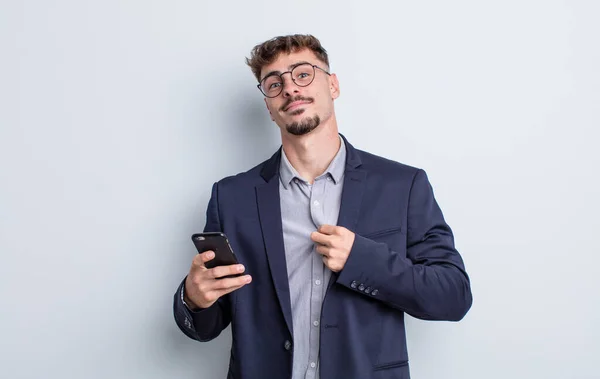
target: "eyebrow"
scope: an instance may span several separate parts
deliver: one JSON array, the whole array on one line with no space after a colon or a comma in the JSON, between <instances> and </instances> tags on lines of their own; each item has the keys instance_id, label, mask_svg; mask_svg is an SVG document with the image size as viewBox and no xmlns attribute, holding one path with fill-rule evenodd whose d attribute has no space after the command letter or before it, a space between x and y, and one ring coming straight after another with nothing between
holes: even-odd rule
<instances>
[{"instance_id":1,"label":"eyebrow","mask_svg":"<svg viewBox=\"0 0 600 379\"><path fill-rule=\"evenodd\" d=\"M313 63L306 61L300 61L288 66L288 70L290 71L292 70L296 67L303 64L309 64L313 65ZM271 71L264 76L260 81L261 82L266 78L270 76L277 75L281 75L282 72L277 70L273 70L275 71Z\"/></svg>"}]
</instances>

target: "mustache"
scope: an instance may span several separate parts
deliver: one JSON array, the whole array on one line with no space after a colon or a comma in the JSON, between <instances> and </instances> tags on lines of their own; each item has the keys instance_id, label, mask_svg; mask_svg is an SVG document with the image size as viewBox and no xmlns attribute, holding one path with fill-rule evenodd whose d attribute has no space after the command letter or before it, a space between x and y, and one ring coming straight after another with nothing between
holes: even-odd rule
<instances>
[{"instance_id":1,"label":"mustache","mask_svg":"<svg viewBox=\"0 0 600 379\"><path fill-rule=\"evenodd\" d=\"M291 98L279 109L282 111L283 111L292 103L296 101L306 101L311 103L315 100L313 98L300 96L295 96L297 97Z\"/></svg>"}]
</instances>

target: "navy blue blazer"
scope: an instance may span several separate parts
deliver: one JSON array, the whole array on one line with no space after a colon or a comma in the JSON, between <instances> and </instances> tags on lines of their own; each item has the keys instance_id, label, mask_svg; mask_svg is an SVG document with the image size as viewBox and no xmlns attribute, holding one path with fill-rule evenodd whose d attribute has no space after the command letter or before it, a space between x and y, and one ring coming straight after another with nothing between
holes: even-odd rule
<instances>
[{"instance_id":1,"label":"navy blue blazer","mask_svg":"<svg viewBox=\"0 0 600 379\"><path fill-rule=\"evenodd\" d=\"M357 234L344 269L331 277L322 307L320 339L320 378L325 379L409 379L409 372L404 320L405 312L419 319L457 321L463 318L473 303L470 283L461 257L455 248L452 231L445 221L424 171L355 149L343 138L347 151L344 184L338 223ZM271 158L247 172L223 179L213 185L211 198L208 205L205 231L220 231L226 234L239 260L253 278L252 283L221 298L211 308L191 313L182 302L180 293L184 280L174 296L174 317L179 328L189 337L201 341L213 340L231 323L232 341L228 379L290 379L292 370L292 352L294 347L290 298L281 222L279 188L279 169L281 154L280 148Z\"/></svg>"}]
</instances>

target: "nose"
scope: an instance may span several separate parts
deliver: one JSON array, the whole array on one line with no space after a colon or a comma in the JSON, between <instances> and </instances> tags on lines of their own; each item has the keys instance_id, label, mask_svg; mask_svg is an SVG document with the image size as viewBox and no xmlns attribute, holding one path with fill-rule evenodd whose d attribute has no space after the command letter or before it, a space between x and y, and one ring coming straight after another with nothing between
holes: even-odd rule
<instances>
[{"instance_id":1,"label":"nose","mask_svg":"<svg viewBox=\"0 0 600 379\"><path fill-rule=\"evenodd\" d=\"M287 77L287 75L282 76L283 84L282 94L284 98L292 96L294 94L299 92L299 89L292 79L292 76L291 72L289 77Z\"/></svg>"}]
</instances>

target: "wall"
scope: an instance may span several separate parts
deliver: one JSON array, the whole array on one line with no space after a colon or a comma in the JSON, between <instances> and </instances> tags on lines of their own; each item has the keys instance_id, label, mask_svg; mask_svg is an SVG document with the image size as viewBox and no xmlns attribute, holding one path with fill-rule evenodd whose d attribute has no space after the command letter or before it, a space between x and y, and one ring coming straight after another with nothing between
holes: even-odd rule
<instances>
[{"instance_id":1,"label":"wall","mask_svg":"<svg viewBox=\"0 0 600 379\"><path fill-rule=\"evenodd\" d=\"M600 354L598 246L600 86L598 1L415 2L311 1L298 2L90 1L42 1L0 2L0 378L223 378L227 367L230 332L204 345L188 339L176 328L171 311L172 295L195 254L189 235L202 229L212 182L249 168L270 156L279 145L278 129L271 122L244 58L254 45L274 36L298 32L316 34L330 53L332 71L338 73L342 93L335 106L341 130L357 148L426 169L471 277L475 303L461 323L407 321L413 378L437 378L598 378L595 360Z\"/></svg>"}]
</instances>

